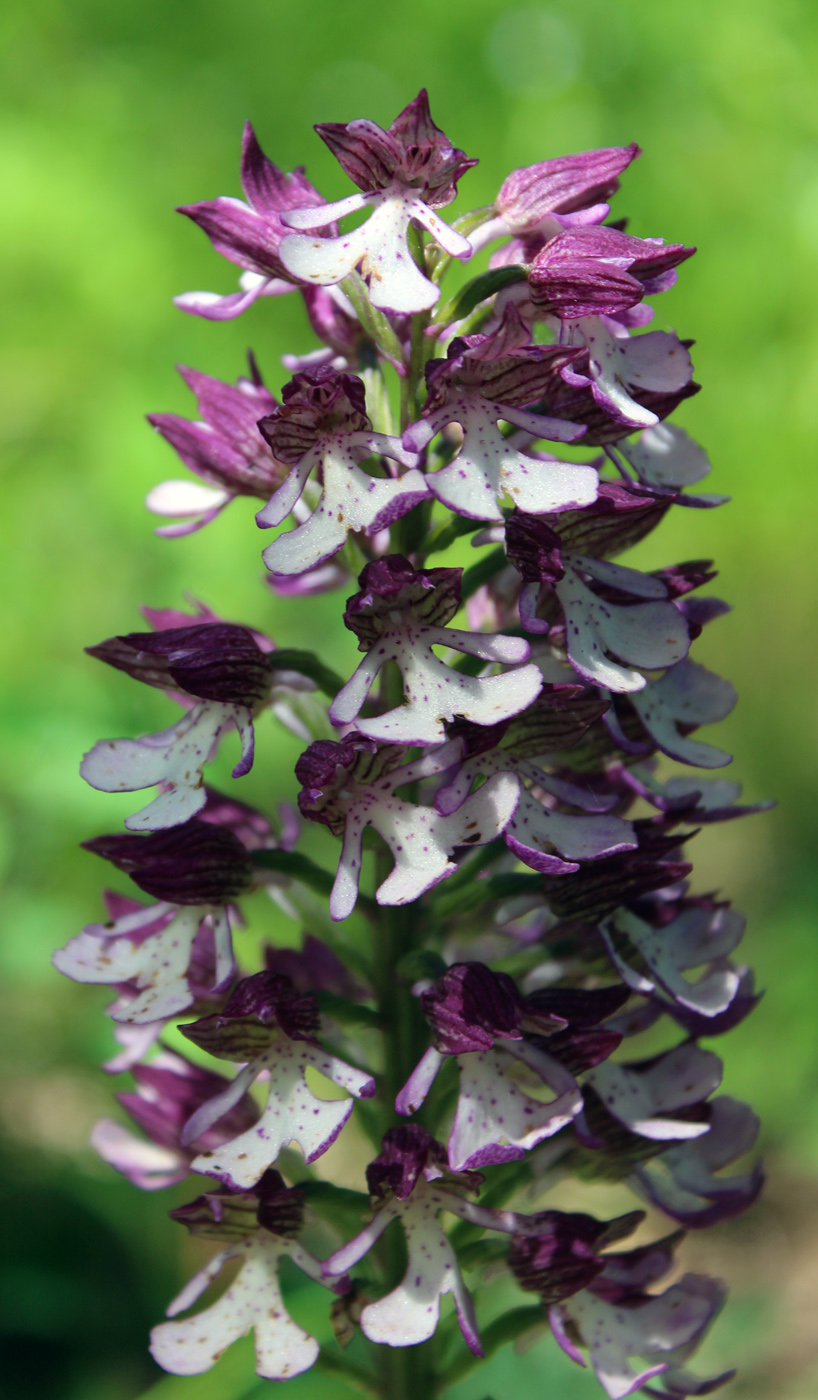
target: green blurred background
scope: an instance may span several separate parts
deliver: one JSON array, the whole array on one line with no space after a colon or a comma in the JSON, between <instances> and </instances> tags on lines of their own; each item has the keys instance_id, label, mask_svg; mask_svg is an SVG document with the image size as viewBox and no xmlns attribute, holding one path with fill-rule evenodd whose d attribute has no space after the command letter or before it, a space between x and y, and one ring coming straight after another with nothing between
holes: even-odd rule
<instances>
[{"instance_id":1,"label":"green blurred background","mask_svg":"<svg viewBox=\"0 0 818 1400\"><path fill-rule=\"evenodd\" d=\"M651 566L713 554L734 613L708 630L695 655L736 682L743 701L721 733L749 799L777 797L780 810L699 837L697 887L724 889L752 918L745 948L768 992L758 1012L726 1042L726 1086L761 1109L771 1188L753 1216L688 1242L684 1261L730 1278L734 1297L708 1348L708 1362L741 1365L733 1396L808 1400L818 1384L818 1100L816 709L815 441L818 430L818 8L808 0L688 0L684 6L629 0L577 0L517 6L497 0L415 0L402 7L322 0L140 0L7 0L1 16L0 220L3 335L0 387L3 452L1 842L6 887L0 985L0 1127L4 1140L0 1305L5 1321L0 1371L8 1400L128 1400L148 1389L154 1400L228 1400L256 1393L244 1352L226 1357L208 1378L163 1381L144 1352L144 1338L194 1258L160 1195L141 1196L93 1158L86 1136L114 1089L97 1068L112 1048L103 992L64 983L49 967L49 952L97 912L101 868L76 843L116 824L128 808L78 780L77 759L98 737L137 733L169 723L164 699L83 657L82 646L139 625L138 604L180 605L186 589L229 617L268 626L282 644L304 644L307 629L327 626L328 609L276 605L264 585L250 503L241 501L205 532L175 543L156 539L141 501L150 485L177 472L171 452L142 422L145 411L194 409L172 366L179 361L232 380L252 344L274 391L281 385L280 353L312 348L298 297L261 302L238 321L216 326L173 310L171 295L192 288L234 289L234 273L173 205L238 192L240 127L249 116L270 156L287 169L301 162L328 199L346 194L350 185L310 128L314 121L369 116L385 125L425 83L438 124L482 164L463 181L459 209L490 202L509 168L569 151L638 140L644 149L614 207L638 233L698 244L700 251L658 306L655 324L697 339L694 364L705 389L678 417L711 450L714 489L735 497L722 511L676 511L643 553ZM504 1353L451 1400L479 1400L485 1393L589 1398L597 1387L545 1342L519 1360ZM292 793L295 747L263 726L260 760L241 792L266 805ZM345 1392L309 1377L290 1383L292 1400ZM348 665L353 639L327 637L326 655Z\"/></svg>"}]
</instances>

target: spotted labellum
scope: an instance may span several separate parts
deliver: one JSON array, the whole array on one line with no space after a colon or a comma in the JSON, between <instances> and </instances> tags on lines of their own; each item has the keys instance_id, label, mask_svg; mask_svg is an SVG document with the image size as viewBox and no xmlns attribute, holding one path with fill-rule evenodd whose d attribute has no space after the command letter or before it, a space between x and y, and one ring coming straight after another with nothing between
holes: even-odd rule
<instances>
[{"instance_id":1,"label":"spotted labellum","mask_svg":"<svg viewBox=\"0 0 818 1400\"><path fill-rule=\"evenodd\" d=\"M208 529L215 549L231 502L255 497L273 627L225 620L206 602L143 607L147 630L117 633L87 650L109 668L112 701L129 678L159 690L177 709L166 729L93 743L79 770L95 794L149 794L119 829L83 843L114 869L104 911L54 954L55 968L74 981L108 987L116 1107L91 1132L100 1161L145 1192L196 1183L170 1217L216 1247L151 1332L150 1353L168 1373L254 1389L219 1370L224 1350L252 1331L257 1376L282 1383L314 1367L327 1385L382 1397L447 1394L502 1343L551 1347L559 1362L587 1367L610 1400L640 1392L669 1400L712 1393L732 1377L689 1364L725 1299L720 1282L685 1268L684 1232L727 1223L753 1205L763 1186L754 1110L724 1092L715 1041L753 1012L761 997L741 950L745 921L721 892L699 886L686 846L711 828L767 809L721 771L732 761L707 730L737 703L733 686L696 659L697 638L730 610L711 590L713 563L695 556L649 568L631 554L671 512L725 504L699 486L712 468L704 450L671 416L696 393L690 339L651 325L653 297L672 287L695 250L614 217L612 202L640 149L636 144L544 157L497 180L493 204L442 219L475 163L433 122L425 89L384 128L364 116L315 128L357 191L327 204L300 167L288 175L265 155L249 123L241 150L242 199L226 195L181 209L240 272L238 291L182 293L177 306L217 324L290 293L319 343L227 380L181 367L198 416L153 412L148 421L193 475L154 486L146 502L165 538ZM551 1187L571 1176L633 1193L637 1207L608 1219L556 1208ZM454 259L470 266L444 287Z\"/></svg>"}]
</instances>

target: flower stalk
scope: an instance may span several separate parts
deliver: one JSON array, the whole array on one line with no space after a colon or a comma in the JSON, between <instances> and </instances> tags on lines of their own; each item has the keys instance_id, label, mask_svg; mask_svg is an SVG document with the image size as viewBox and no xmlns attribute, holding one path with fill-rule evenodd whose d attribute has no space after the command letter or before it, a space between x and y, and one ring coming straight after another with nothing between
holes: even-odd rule
<instances>
[{"instance_id":1,"label":"flower stalk","mask_svg":"<svg viewBox=\"0 0 818 1400\"><path fill-rule=\"evenodd\" d=\"M361 659L350 677L334 673L317 647L280 649L263 629L222 619L208 607L143 609L150 631L124 633L87 648L91 656L164 693L175 712L159 734L100 740L83 760L82 777L100 792L154 792L115 832L85 842L153 902L107 890L104 921L89 924L53 957L65 976L110 986L117 1052L104 1067L135 1082L117 1100L134 1125L106 1118L93 1131L96 1151L142 1190L195 1178L199 1195L171 1216L219 1248L152 1331L152 1355L172 1374L198 1375L252 1328L259 1377L282 1382L310 1368L391 1400L441 1394L502 1345L550 1337L572 1363L591 1366L608 1400L639 1392L672 1400L716 1390L730 1375L699 1377L687 1364L725 1299L718 1281L687 1273L666 1285L682 1235L749 1209L762 1187L753 1110L720 1092L722 1061L708 1045L751 1013L758 998L739 951L745 921L725 901L697 891L686 844L713 822L751 815L737 783L710 774L731 760L698 732L732 710L734 689L690 657L691 645L728 607L704 590L716 576L707 560L642 571L621 559L674 508L711 509L724 499L694 490L711 467L703 450L669 416L694 392L690 342L649 327L652 306L695 249L622 231L609 209L637 145L553 158L510 172L492 204L446 223L441 215L474 163L433 123L425 90L384 130L367 119L316 128L358 190L329 206L300 170L288 176L267 158L248 124L241 147L244 200L220 197L181 210L241 272L238 292L182 294L179 307L218 323L262 298L298 295L321 345L307 356L284 355L284 382L268 389L255 361L233 385L185 368L201 418L154 413L148 420L199 480L162 482L147 498L170 538L208 526L239 496L256 497L270 584L284 608L297 599L307 637L311 596L342 591L337 623L355 634ZM253 766L255 726L281 723L301 739L298 803L267 814L207 785L207 767L223 744L233 745L237 783ZM550 1185L570 1175L625 1184L647 1207L609 1221L548 1208ZM302 932L300 949L285 937L238 962L231 934L262 890ZM322 1345L289 1316L278 1275L285 1254L327 1303ZM332 1148L354 1114L376 1151L355 1191L332 1184ZM305 821L323 824L340 845L334 871L299 849ZM459 292L443 295L451 261L489 258ZM480 1326L497 1279L517 1288L516 1303ZM199 1297L230 1261L240 1270L215 1303L196 1312ZM200 1052L195 1062L166 1045L171 1028ZM345 233L346 215L364 210L366 222Z\"/></svg>"}]
</instances>

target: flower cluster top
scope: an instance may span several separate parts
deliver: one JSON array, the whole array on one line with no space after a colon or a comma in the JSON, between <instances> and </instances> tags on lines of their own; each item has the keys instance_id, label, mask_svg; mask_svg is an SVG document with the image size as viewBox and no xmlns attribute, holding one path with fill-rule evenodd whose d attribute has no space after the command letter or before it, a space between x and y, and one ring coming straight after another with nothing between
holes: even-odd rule
<instances>
[{"instance_id":1,"label":"flower cluster top","mask_svg":"<svg viewBox=\"0 0 818 1400\"><path fill-rule=\"evenodd\" d=\"M440 1343L432 1387L441 1392L481 1357L481 1293L502 1275L536 1298L507 1317L502 1337L550 1332L571 1361L592 1366L608 1397L706 1395L730 1376L698 1377L686 1364L724 1299L719 1283L691 1272L662 1287L683 1233L743 1212L762 1188L759 1164L743 1162L759 1127L750 1107L720 1093L721 1059L698 1044L734 1027L757 1003L751 971L734 958L745 924L723 899L696 893L683 844L703 826L751 813L735 782L691 772L726 767L731 757L698 734L733 708L735 691L689 655L699 632L728 609L706 589L715 576L708 560L645 570L621 559L677 506L710 509L724 500L697 490L710 462L671 414L696 391L688 341L651 324L651 298L669 289L694 248L625 230L609 207L637 145L551 158L509 174L490 206L443 221L473 161L433 123L425 90L385 130L366 119L315 128L358 191L327 204L302 171L279 171L246 126L240 166L245 200L224 196L182 209L241 272L239 291L183 293L180 308L215 321L240 315L260 298L296 293L321 343L267 387L254 357L235 385L184 368L201 417L156 413L148 419L196 478L158 484L146 502L171 537L209 526L237 497L254 496L271 590L305 612L298 634L321 635L306 617L312 595L342 590L337 637L308 648L278 646L263 629L226 620L205 606L144 610L147 627L91 645L89 655L164 693L176 710L159 734L100 740L82 760L82 777L98 791L140 793L122 831L86 841L152 901L106 891L106 920L88 925L54 956L66 976L111 987L118 1050L105 1068L134 1077L118 1100L139 1131L107 1118L93 1132L97 1152L144 1190L198 1177L200 1196L172 1216L221 1246L152 1332L152 1354L166 1370L187 1376L207 1370L231 1341L254 1328L258 1375L284 1381L320 1360L370 1394L391 1394L372 1347L412 1348L432 1337L448 1294L464 1341ZM296 806L280 803L276 819L208 786L205 770L222 745L232 746L235 780L253 767L255 728L269 712L302 740ZM612 1219L531 1208L531 1198L565 1174L626 1184L649 1208ZM336 1341L320 1343L289 1315L277 1272L283 1255L331 1293ZM309 1165L329 1151L354 1111L374 1150L361 1193L337 1186ZM283 937L252 960L232 935L259 889L277 901ZM335 871L299 849L306 823L322 824L341 844ZM180 1320L231 1259L240 1269L217 1302ZM362 659L346 677L327 664L352 632ZM479 267L459 291L442 290L453 258ZM395 1270L392 1221L405 1232L405 1272Z\"/></svg>"}]
</instances>

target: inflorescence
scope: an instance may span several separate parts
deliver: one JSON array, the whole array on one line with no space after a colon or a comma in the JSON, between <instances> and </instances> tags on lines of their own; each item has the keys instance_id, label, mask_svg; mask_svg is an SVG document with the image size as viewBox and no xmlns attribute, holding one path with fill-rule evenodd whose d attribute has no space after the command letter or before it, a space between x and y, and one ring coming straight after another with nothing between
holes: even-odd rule
<instances>
[{"instance_id":1,"label":"inflorescence","mask_svg":"<svg viewBox=\"0 0 818 1400\"><path fill-rule=\"evenodd\" d=\"M697 733L733 709L733 687L689 657L691 643L727 606L700 589L716 576L705 560L645 572L617 561L675 507L714 508L724 498L697 492L709 460L670 414L695 392L689 342L650 325L649 297L669 289L694 248L627 233L608 205L639 147L595 150L512 171L491 206L443 221L471 160L433 124L425 90L384 130L367 119L315 128L359 191L328 205L300 169L288 176L266 159L248 123L240 162L245 201L226 196L182 209L241 272L238 292L182 294L180 308L215 321L236 317L259 298L299 293L322 348L283 360L289 377L276 399L255 365L235 385L183 368L201 417L152 414L149 420L198 479L164 481L147 498L167 537L202 529L239 495L257 498L262 529L290 524L263 550L272 588L282 601L340 589L362 661L346 681L313 651L278 648L270 637L208 611L143 610L149 627L90 646L89 654L164 692L182 711L160 734L101 741L83 758L82 776L99 791L152 793L117 832L85 844L126 874L151 902L106 892L106 921L86 926L53 959L69 978L110 986L118 1051L105 1069L132 1074L134 1088L117 1096L138 1131L106 1119L93 1130L97 1153L143 1190L197 1178L202 1194L170 1214L220 1250L174 1301L151 1341L159 1365L183 1376L207 1370L230 1342L254 1328L258 1375L281 1381L317 1364L377 1395L404 1396L409 1374L438 1394L499 1343L550 1331L571 1360L592 1366L608 1397L706 1395L733 1373L700 1379L686 1365L725 1297L719 1282L690 1272L663 1286L683 1233L731 1218L754 1203L763 1182L758 1163L729 1168L752 1149L759 1125L750 1107L719 1093L721 1060L697 1043L733 1028L757 1003L751 971L733 960L745 923L719 896L692 893L683 845L704 825L748 814L737 783L686 769L721 770L731 758ZM281 804L277 820L205 784L205 769L221 745L235 745L234 779L253 767L254 726L267 710L301 738L298 811ZM253 966L238 966L232 941L245 899L262 890L305 928L301 949L266 946ZM566 1176L625 1185L650 1207L607 1220L537 1205ZM282 1256L326 1289L336 1339L319 1342L288 1314L278 1275ZM362 1193L338 1186L312 1169L355 1113L375 1152ZM473 1296L502 1279L533 1296L480 1331ZM334 874L298 850L303 822L321 822L342 844ZM488 269L445 297L444 273L491 245ZM212 1306L188 1312L230 1259L240 1270ZM476 562L465 570L430 562L470 534ZM367 219L345 234L339 222L364 209Z\"/></svg>"}]
</instances>

